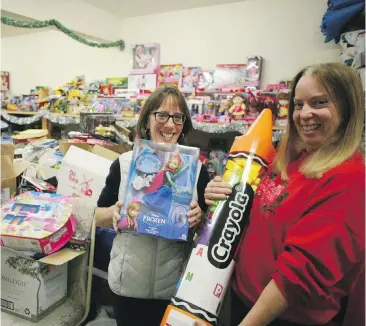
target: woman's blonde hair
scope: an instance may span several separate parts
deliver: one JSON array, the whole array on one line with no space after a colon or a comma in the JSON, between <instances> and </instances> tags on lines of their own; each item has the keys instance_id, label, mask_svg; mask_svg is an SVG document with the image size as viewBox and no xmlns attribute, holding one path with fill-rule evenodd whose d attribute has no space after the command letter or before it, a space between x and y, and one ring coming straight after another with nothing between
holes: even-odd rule
<instances>
[{"instance_id":1,"label":"woman's blonde hair","mask_svg":"<svg viewBox=\"0 0 366 326\"><path fill-rule=\"evenodd\" d=\"M287 165L292 161L296 160L305 148L305 146L298 133L293 120L295 90L298 83L302 76L311 76L317 79L320 84L325 89L339 114L341 123L335 135L327 140L319 149L309 155L300 166L300 170L305 176L319 178L327 171L340 164L351 157L354 153L361 149L362 134L365 121L364 92L362 83L359 75L355 70L341 63L329 63L325 64L317 64L306 68L300 71L295 77L292 82L292 90L290 96L288 118L288 126L280 145L275 164L275 171L280 172L283 179L287 179Z\"/></svg>"}]
</instances>

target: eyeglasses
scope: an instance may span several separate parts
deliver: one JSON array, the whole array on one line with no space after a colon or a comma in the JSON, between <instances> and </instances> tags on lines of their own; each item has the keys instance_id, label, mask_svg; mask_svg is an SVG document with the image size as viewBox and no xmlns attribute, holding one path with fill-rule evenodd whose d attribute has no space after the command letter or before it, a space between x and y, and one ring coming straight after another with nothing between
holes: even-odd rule
<instances>
[{"instance_id":1,"label":"eyeglasses","mask_svg":"<svg viewBox=\"0 0 366 326\"><path fill-rule=\"evenodd\" d=\"M175 114L171 115L166 112L154 112L152 113L154 116L156 121L163 124L167 123L171 117L175 125L183 125L186 119L186 116L181 114Z\"/></svg>"}]
</instances>

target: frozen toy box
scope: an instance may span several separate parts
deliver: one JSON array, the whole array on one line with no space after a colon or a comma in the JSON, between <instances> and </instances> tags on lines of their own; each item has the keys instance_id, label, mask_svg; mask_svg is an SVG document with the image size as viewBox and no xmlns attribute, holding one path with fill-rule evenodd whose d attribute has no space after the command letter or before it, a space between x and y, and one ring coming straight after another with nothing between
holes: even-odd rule
<instances>
[{"instance_id":1,"label":"frozen toy box","mask_svg":"<svg viewBox=\"0 0 366 326\"><path fill-rule=\"evenodd\" d=\"M7 201L1 208L1 245L17 250L26 250L46 254L50 254L56 251L62 247L69 241L76 229L76 224L74 216L72 214L72 205L69 198L64 195L34 192L26 192Z\"/></svg>"},{"instance_id":2,"label":"frozen toy box","mask_svg":"<svg viewBox=\"0 0 366 326\"><path fill-rule=\"evenodd\" d=\"M143 140L137 140L134 147L132 159L128 177L124 200L125 204L121 211L121 219L118 224L118 228L123 232L132 232L157 236L168 239L186 241L189 229L187 213L190 209L190 203L194 193L197 174L197 166L199 154L199 149L175 144L166 144Z\"/></svg>"}]
</instances>

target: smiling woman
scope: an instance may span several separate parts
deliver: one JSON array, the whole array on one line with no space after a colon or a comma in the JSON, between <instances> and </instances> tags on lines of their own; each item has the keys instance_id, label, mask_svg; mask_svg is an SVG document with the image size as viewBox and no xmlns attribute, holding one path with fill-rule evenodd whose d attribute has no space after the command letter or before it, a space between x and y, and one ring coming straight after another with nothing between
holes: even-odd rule
<instances>
[{"instance_id":1,"label":"smiling woman","mask_svg":"<svg viewBox=\"0 0 366 326\"><path fill-rule=\"evenodd\" d=\"M132 325L136 326L153 325L159 325L168 304L175 291L175 288L188 255L193 245L194 227L202 221L207 206L204 199L204 190L209 181L208 173L205 167L199 165L198 169L200 171L196 186L195 200L191 201L191 209L187 214L191 231L188 241L184 243L168 241L162 238L146 237L125 233L117 233L113 243L108 273L109 286L114 294L114 308L117 325ZM192 125L185 100L177 88L169 86L165 86L153 92L143 106L137 126L137 137L154 141L173 144L182 143L192 129ZM132 158L132 152L128 152L121 155L117 160L113 162L103 190L98 201L98 208L95 215L97 225L103 227L115 227L120 217L120 211L123 204L119 200L124 197L124 192L127 186L127 175ZM179 166L180 161L173 157L169 162L169 169L174 170ZM169 182L169 177L164 178L164 183ZM147 195L145 200L151 200L151 196Z\"/></svg>"},{"instance_id":2,"label":"smiling woman","mask_svg":"<svg viewBox=\"0 0 366 326\"><path fill-rule=\"evenodd\" d=\"M304 325L345 326L343 322L347 315L352 316L351 326L365 325L364 303L365 298L364 279L365 257L365 170L364 155L360 149L362 133L365 118L363 89L360 77L354 70L343 64L331 63L316 65L303 69L295 76L289 104L288 127L276 159L259 185L253 202L249 225L244 234L236 254L235 272L233 277L231 303L231 326L238 326L299 326ZM227 187L217 176L206 188L205 196L208 203L212 198L224 200Z\"/></svg>"}]
</instances>

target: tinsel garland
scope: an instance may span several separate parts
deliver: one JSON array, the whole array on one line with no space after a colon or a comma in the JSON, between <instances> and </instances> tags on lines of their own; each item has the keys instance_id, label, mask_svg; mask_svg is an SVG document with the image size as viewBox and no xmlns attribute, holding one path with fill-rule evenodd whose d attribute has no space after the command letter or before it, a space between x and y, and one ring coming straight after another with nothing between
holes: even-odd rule
<instances>
[{"instance_id":1,"label":"tinsel garland","mask_svg":"<svg viewBox=\"0 0 366 326\"><path fill-rule=\"evenodd\" d=\"M1 114L1 116L6 120L12 123L20 125L32 124L33 123L40 120L40 119L44 118L51 121L51 122L63 125L75 124L79 124L80 122L80 118L78 117L71 117L65 116L58 114L53 114L46 110L39 111L38 113L33 116L25 117L20 117L14 116L5 112L2 109Z\"/></svg>"},{"instance_id":2,"label":"tinsel garland","mask_svg":"<svg viewBox=\"0 0 366 326\"><path fill-rule=\"evenodd\" d=\"M56 28L75 40L86 45L93 47L104 48L119 47L122 52L125 48L125 44L123 40L115 41L116 42L103 43L93 42L86 39L80 36L69 29L56 20L55 19L40 21L30 22L22 21L10 18L11 17L2 16L0 21L4 24L11 26L25 28L43 28L51 26L55 26Z\"/></svg>"},{"instance_id":3,"label":"tinsel garland","mask_svg":"<svg viewBox=\"0 0 366 326\"><path fill-rule=\"evenodd\" d=\"M10 122L15 124L22 125L31 124L43 118L47 112L45 111L40 111L36 114L32 116L26 117L19 117L9 114L3 110L1 110L1 116L6 120Z\"/></svg>"},{"instance_id":4,"label":"tinsel garland","mask_svg":"<svg viewBox=\"0 0 366 326\"><path fill-rule=\"evenodd\" d=\"M244 133L248 128L248 127L247 123L243 122L236 121L229 124L221 124L209 123L197 122L194 120L192 120L193 128L197 130L209 133L218 133L235 132ZM130 128L136 126L138 118L134 118L132 119L125 120L119 121L117 123L118 125L125 128Z\"/></svg>"},{"instance_id":5,"label":"tinsel garland","mask_svg":"<svg viewBox=\"0 0 366 326\"><path fill-rule=\"evenodd\" d=\"M53 114L48 112L44 117L45 118L48 120L52 121L51 122L63 125L75 124L79 124L80 122L80 117L73 117L65 116L58 114Z\"/></svg>"}]
</instances>

